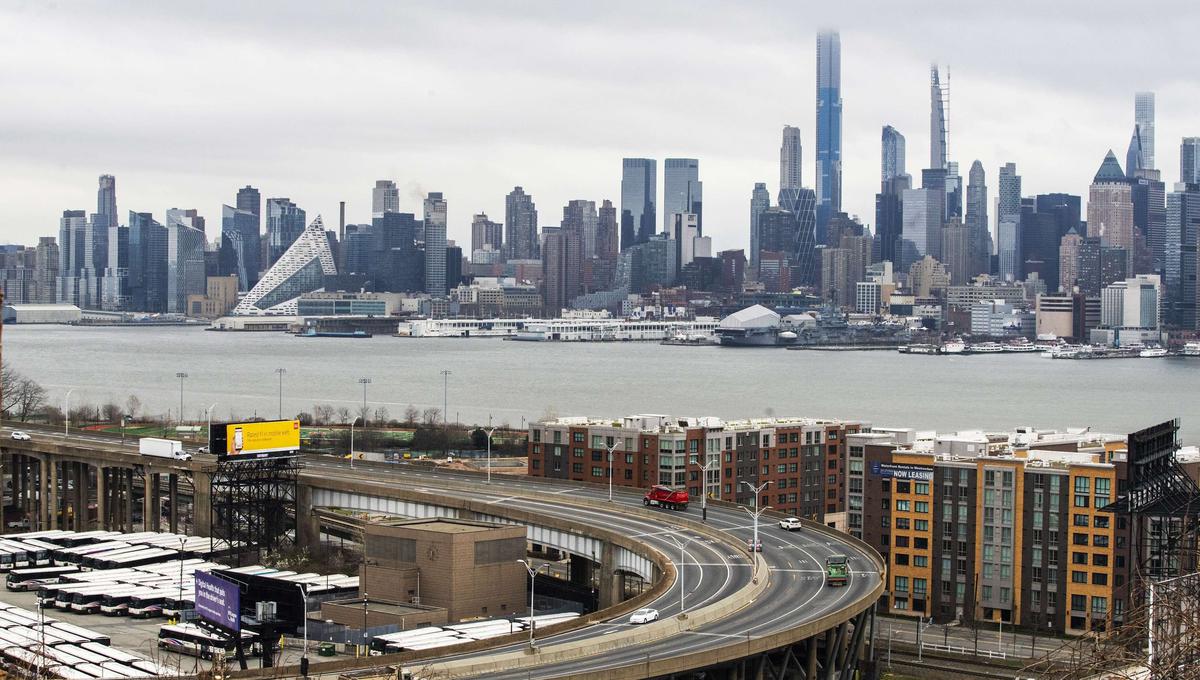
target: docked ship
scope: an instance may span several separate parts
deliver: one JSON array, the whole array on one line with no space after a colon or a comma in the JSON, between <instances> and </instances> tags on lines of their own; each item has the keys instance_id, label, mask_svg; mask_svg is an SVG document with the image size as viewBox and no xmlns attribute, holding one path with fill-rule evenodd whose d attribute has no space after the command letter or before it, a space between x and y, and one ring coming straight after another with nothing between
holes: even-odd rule
<instances>
[{"instance_id":1,"label":"docked ship","mask_svg":"<svg viewBox=\"0 0 1200 680\"><path fill-rule=\"evenodd\" d=\"M1187 342L1180 351L1180 356L1193 357L1200 357L1200 342L1192 341L1194 342Z\"/></svg>"},{"instance_id":2,"label":"docked ship","mask_svg":"<svg viewBox=\"0 0 1200 680\"><path fill-rule=\"evenodd\" d=\"M1149 347L1141 350L1138 355L1141 358L1160 358L1169 356L1168 350L1161 347Z\"/></svg>"},{"instance_id":3,"label":"docked ship","mask_svg":"<svg viewBox=\"0 0 1200 680\"><path fill-rule=\"evenodd\" d=\"M812 315L804 314L783 316L761 305L755 305L726 316L716 327L715 333L721 345L747 347L745 346L773 347L795 345L799 339L798 331L807 326L816 326L816 320Z\"/></svg>"}]
</instances>

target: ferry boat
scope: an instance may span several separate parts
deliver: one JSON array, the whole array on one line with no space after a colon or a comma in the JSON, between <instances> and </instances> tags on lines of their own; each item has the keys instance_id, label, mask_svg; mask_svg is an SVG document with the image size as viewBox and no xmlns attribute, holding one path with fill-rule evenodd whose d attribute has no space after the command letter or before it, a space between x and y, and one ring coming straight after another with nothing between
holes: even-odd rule
<instances>
[{"instance_id":1,"label":"ferry boat","mask_svg":"<svg viewBox=\"0 0 1200 680\"><path fill-rule=\"evenodd\" d=\"M526 318L520 319L495 319L418 319L400 322L397 331L397 335L404 337L512 337L527 324L538 320Z\"/></svg>"},{"instance_id":2,"label":"ferry boat","mask_svg":"<svg viewBox=\"0 0 1200 680\"><path fill-rule=\"evenodd\" d=\"M1195 357L1200 357L1200 342L1192 341L1185 344L1180 352L1180 356Z\"/></svg>"},{"instance_id":3,"label":"ferry boat","mask_svg":"<svg viewBox=\"0 0 1200 680\"><path fill-rule=\"evenodd\" d=\"M348 331L317 331L314 327L309 327L302 332L298 333L296 337L311 338L317 337L324 338L371 338L372 334L362 330Z\"/></svg>"},{"instance_id":4,"label":"ferry boat","mask_svg":"<svg viewBox=\"0 0 1200 680\"><path fill-rule=\"evenodd\" d=\"M521 341L595 342L634 341L661 341L681 335L691 337L712 335L717 326L717 320L710 317L702 317L692 321L589 319L564 319L548 321L526 321L511 339Z\"/></svg>"},{"instance_id":5,"label":"ferry boat","mask_svg":"<svg viewBox=\"0 0 1200 680\"><path fill-rule=\"evenodd\" d=\"M1004 351L1004 347L998 343L992 342L982 342L984 343L971 344L969 347L969 352L974 354L991 353L1000 353Z\"/></svg>"},{"instance_id":6,"label":"ferry boat","mask_svg":"<svg viewBox=\"0 0 1200 680\"><path fill-rule=\"evenodd\" d=\"M1008 343L1002 346L1005 352L1032 352L1037 351L1037 347L1026 339L1022 338L1022 339Z\"/></svg>"},{"instance_id":7,"label":"ferry boat","mask_svg":"<svg viewBox=\"0 0 1200 680\"><path fill-rule=\"evenodd\" d=\"M967 348L966 344L960 340L952 340L941 345L940 352L943 354L961 354L965 352Z\"/></svg>"},{"instance_id":8,"label":"ferry boat","mask_svg":"<svg viewBox=\"0 0 1200 680\"><path fill-rule=\"evenodd\" d=\"M1149 348L1143 349L1137 354L1141 358L1160 358L1169 356L1168 350L1161 347L1153 347Z\"/></svg>"}]
</instances>

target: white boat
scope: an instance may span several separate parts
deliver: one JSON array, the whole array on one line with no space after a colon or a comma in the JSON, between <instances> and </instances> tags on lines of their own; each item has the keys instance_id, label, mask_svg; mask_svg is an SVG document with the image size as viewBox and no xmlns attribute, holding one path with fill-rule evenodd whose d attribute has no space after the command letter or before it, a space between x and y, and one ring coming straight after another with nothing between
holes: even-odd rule
<instances>
[{"instance_id":1,"label":"white boat","mask_svg":"<svg viewBox=\"0 0 1200 680\"><path fill-rule=\"evenodd\" d=\"M1169 354L1167 349L1160 347L1155 347L1151 348L1147 348L1140 351L1138 356L1142 358L1154 358L1167 357Z\"/></svg>"},{"instance_id":2,"label":"white boat","mask_svg":"<svg viewBox=\"0 0 1200 680\"><path fill-rule=\"evenodd\" d=\"M1004 347L998 343L992 342L986 342L969 345L969 351L972 353L1000 353L1004 351Z\"/></svg>"},{"instance_id":3,"label":"white boat","mask_svg":"<svg viewBox=\"0 0 1200 680\"><path fill-rule=\"evenodd\" d=\"M946 354L960 354L966 352L966 344L959 340L953 340L943 344L940 349L941 353Z\"/></svg>"},{"instance_id":4,"label":"white boat","mask_svg":"<svg viewBox=\"0 0 1200 680\"><path fill-rule=\"evenodd\" d=\"M1002 349L1006 352L1032 352L1037 351L1037 347L1027 340L1023 340L1004 345Z\"/></svg>"},{"instance_id":5,"label":"white boat","mask_svg":"<svg viewBox=\"0 0 1200 680\"><path fill-rule=\"evenodd\" d=\"M1183 356L1196 357L1200 356L1200 342L1187 342L1182 349L1180 353Z\"/></svg>"}]
</instances>

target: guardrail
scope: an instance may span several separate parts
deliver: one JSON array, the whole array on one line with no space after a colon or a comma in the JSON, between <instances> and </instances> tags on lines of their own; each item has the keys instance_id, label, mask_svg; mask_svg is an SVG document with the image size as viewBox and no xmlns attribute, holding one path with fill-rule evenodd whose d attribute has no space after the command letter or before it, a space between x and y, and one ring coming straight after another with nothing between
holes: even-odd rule
<instances>
[{"instance_id":1,"label":"guardrail","mask_svg":"<svg viewBox=\"0 0 1200 680\"><path fill-rule=\"evenodd\" d=\"M970 656L984 657L990 659L998 659L1003 660L1009 657L1004 651L996 652L989 650L980 650L976 651L965 647L934 643L922 642L922 649L931 651Z\"/></svg>"}]
</instances>

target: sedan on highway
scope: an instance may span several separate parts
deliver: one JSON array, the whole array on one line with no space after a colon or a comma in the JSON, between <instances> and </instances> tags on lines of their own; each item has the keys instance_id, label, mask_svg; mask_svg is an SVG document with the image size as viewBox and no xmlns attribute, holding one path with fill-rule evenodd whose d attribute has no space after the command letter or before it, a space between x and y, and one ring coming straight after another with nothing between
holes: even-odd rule
<instances>
[{"instance_id":1,"label":"sedan on highway","mask_svg":"<svg viewBox=\"0 0 1200 680\"><path fill-rule=\"evenodd\" d=\"M788 517L779 521L779 527L784 530L789 531L801 530L802 526L800 519L796 517Z\"/></svg>"},{"instance_id":2,"label":"sedan on highway","mask_svg":"<svg viewBox=\"0 0 1200 680\"><path fill-rule=\"evenodd\" d=\"M31 437L27 432L19 431L13 431L11 435L11 440L24 441L30 441Z\"/></svg>"},{"instance_id":3,"label":"sedan on highway","mask_svg":"<svg viewBox=\"0 0 1200 680\"><path fill-rule=\"evenodd\" d=\"M656 609L648 608L636 610L630 617L628 622L631 624L647 624L659 620L659 613Z\"/></svg>"}]
</instances>

